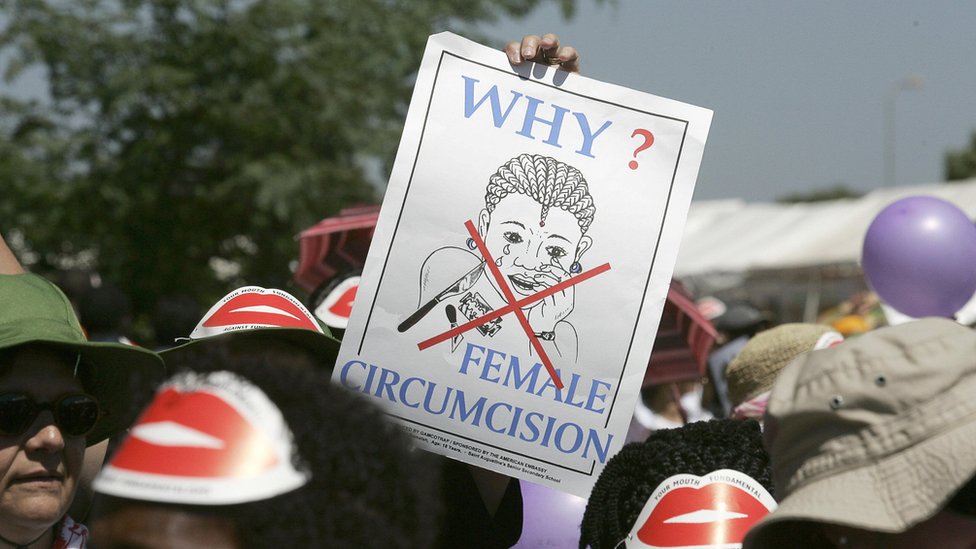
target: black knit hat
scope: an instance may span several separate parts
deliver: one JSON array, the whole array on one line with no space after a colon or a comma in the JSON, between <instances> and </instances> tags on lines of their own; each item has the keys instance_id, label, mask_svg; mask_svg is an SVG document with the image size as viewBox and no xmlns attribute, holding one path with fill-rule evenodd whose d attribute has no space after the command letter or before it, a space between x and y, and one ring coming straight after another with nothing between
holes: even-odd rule
<instances>
[{"instance_id":1,"label":"black knit hat","mask_svg":"<svg viewBox=\"0 0 976 549\"><path fill-rule=\"evenodd\" d=\"M580 548L611 549L626 537L651 494L660 483L674 475L683 473L702 476L720 469L732 469L743 473L756 480L771 493L773 492L769 459L762 445L762 436L758 421L723 419L689 424L680 428L655 431L645 442L628 444L608 462L591 492L581 527Z\"/></svg>"}]
</instances>

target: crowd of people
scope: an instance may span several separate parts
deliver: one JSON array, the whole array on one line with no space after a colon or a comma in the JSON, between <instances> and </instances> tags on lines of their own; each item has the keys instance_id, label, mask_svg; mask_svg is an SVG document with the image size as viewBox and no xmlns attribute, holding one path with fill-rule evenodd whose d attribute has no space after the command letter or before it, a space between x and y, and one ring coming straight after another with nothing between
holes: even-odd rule
<instances>
[{"instance_id":1,"label":"crowd of people","mask_svg":"<svg viewBox=\"0 0 976 549\"><path fill-rule=\"evenodd\" d=\"M57 285L24 270L0 235L0 547L74 549L89 545L100 547L511 547L522 530L521 495L518 480L421 452L371 404L329 383L339 343L298 300L282 291L251 287L236 290L206 313L195 327L187 327L187 312L195 309L179 296L160 304L157 325L161 346L157 354L127 340L128 301L108 283L69 298ZM513 65L536 59L578 71L578 54L553 36L532 36L505 46ZM273 313L258 321L220 316L222 303L242 296L259 300L267 310L287 310L288 322L276 326ZM184 337L184 343L172 347L172 335Z\"/></svg>"},{"instance_id":2,"label":"crowd of people","mask_svg":"<svg viewBox=\"0 0 976 549\"><path fill-rule=\"evenodd\" d=\"M57 285L25 270L0 237L0 547L47 549L162 547L512 547L523 531L523 501L519 480L421 451L371 403L329 383L339 342L298 299L282 291L251 286L233 291L202 315L192 306L166 306L183 341L154 352L125 340L126 299L109 284L74 304ZM947 318L926 318L866 331L847 339L828 325L795 323L773 326L754 310L743 309L715 321L726 339L703 365L712 402L697 381L649 388L637 409L645 429L608 462L593 489L579 524L579 548L655 547L838 548L964 548L976 545L976 336L972 329ZM578 53L549 36L528 36L505 49L512 64L541 59L578 71ZM225 304L243 298L261 313L261 321L226 314ZM276 325L273 310L289 310L289 322Z\"/></svg>"}]
</instances>

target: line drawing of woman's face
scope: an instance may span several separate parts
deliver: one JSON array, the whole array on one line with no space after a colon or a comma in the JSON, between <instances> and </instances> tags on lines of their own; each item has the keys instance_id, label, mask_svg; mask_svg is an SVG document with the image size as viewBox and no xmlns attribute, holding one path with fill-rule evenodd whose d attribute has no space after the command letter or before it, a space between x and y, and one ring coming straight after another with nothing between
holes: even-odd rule
<instances>
[{"instance_id":1,"label":"line drawing of woman's face","mask_svg":"<svg viewBox=\"0 0 976 549\"><path fill-rule=\"evenodd\" d=\"M517 297L527 297L552 286L569 276L570 264L579 260L591 244L591 238L583 233L575 216L567 211L557 208L550 208L544 220L541 216L542 206L532 197L522 194L513 193L502 198L491 213L482 209L479 219L479 231L489 252L506 282ZM504 295L491 275L486 272L486 276L499 294Z\"/></svg>"}]
</instances>

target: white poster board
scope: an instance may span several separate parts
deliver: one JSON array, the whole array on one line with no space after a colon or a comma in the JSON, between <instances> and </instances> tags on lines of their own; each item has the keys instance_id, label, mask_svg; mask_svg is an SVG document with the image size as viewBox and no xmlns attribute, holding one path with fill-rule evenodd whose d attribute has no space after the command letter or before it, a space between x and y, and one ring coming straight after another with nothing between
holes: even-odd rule
<instances>
[{"instance_id":1,"label":"white poster board","mask_svg":"<svg viewBox=\"0 0 976 549\"><path fill-rule=\"evenodd\" d=\"M622 446L658 326L711 119L711 111L531 63L512 68L503 53L445 32L429 38L394 166L333 380L372 398L430 451L585 497L607 461Z\"/></svg>"}]
</instances>

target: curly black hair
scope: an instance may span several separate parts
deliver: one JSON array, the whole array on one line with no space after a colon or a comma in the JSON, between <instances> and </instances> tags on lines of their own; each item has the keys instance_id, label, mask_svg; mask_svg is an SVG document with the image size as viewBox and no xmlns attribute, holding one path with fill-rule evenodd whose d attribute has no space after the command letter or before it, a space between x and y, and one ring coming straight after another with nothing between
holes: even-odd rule
<instances>
[{"instance_id":1,"label":"curly black hair","mask_svg":"<svg viewBox=\"0 0 976 549\"><path fill-rule=\"evenodd\" d=\"M318 547L414 548L430 546L438 532L440 513L438 474L426 453L411 449L407 436L384 417L380 410L359 396L330 383L330 371L314 366L317 362L309 351L281 339L257 336L200 343L184 352L167 356L169 370L201 372L230 371L258 386L281 411L292 433L297 450L295 467L313 473L309 482L300 488L265 500L236 505L208 507L178 506L180 510L229 518L242 545L249 548Z\"/></svg>"},{"instance_id":2,"label":"curly black hair","mask_svg":"<svg viewBox=\"0 0 976 549\"><path fill-rule=\"evenodd\" d=\"M580 548L611 549L627 536L652 492L667 478L680 473L702 476L719 469L730 469L742 472L756 480L772 493L772 477L769 458L763 447L760 425L754 420L721 419L712 421L691 423L680 428L655 431L645 442L628 444L608 462L597 481L588 500L581 528Z\"/></svg>"}]
</instances>

